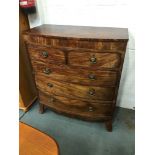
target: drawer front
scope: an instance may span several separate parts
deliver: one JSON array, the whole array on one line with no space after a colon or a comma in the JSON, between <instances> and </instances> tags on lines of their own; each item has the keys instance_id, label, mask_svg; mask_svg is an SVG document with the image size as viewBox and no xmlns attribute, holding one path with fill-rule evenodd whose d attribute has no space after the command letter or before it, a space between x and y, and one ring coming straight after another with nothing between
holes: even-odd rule
<instances>
[{"instance_id":1,"label":"drawer front","mask_svg":"<svg viewBox=\"0 0 155 155\"><path fill-rule=\"evenodd\" d=\"M32 62L35 61L39 63L44 63L55 64L59 65L60 64L65 64L65 57L64 52L59 49L49 48L41 46L28 45L28 50L30 57L30 58Z\"/></svg>"},{"instance_id":2,"label":"drawer front","mask_svg":"<svg viewBox=\"0 0 155 155\"><path fill-rule=\"evenodd\" d=\"M39 91L39 96L40 102L48 106L57 110L58 111L62 112L66 112L74 114L82 115L85 116L85 115L93 117L98 116L102 116L104 115L111 116L112 112L112 104L100 104L96 102L96 103L91 102L87 102L74 99L70 99L65 97L59 96L48 95Z\"/></svg>"},{"instance_id":3,"label":"drawer front","mask_svg":"<svg viewBox=\"0 0 155 155\"><path fill-rule=\"evenodd\" d=\"M60 67L52 65L51 66L49 65L39 64L33 63L33 68L35 72L36 77L37 76L41 75L46 77L48 78L52 78L52 79L66 82L76 84L86 85L97 86L115 86L117 81L117 72L113 71L100 71L102 70L91 71L83 69L74 69L67 66ZM46 74L45 70L49 70L49 74L48 71Z\"/></svg>"},{"instance_id":4,"label":"drawer front","mask_svg":"<svg viewBox=\"0 0 155 155\"><path fill-rule=\"evenodd\" d=\"M119 41L114 41L110 42L104 41L94 41L89 40L89 41L73 39L64 39L62 38L58 39L50 37L37 36L29 35L24 35L24 38L26 42L33 43L44 46L50 46L58 48L65 48L63 47L70 48L79 48L83 49L88 48L86 49L103 50L118 50L123 53L126 47L126 40L125 42Z\"/></svg>"},{"instance_id":5,"label":"drawer front","mask_svg":"<svg viewBox=\"0 0 155 155\"><path fill-rule=\"evenodd\" d=\"M39 90L46 92L50 94L62 96L71 98L76 99L78 99L88 101L97 100L107 101L111 101L114 99L115 89L114 87L105 87L87 86L83 86L75 84L68 83L55 81L50 78L46 78L42 76L36 76L36 84Z\"/></svg>"},{"instance_id":6,"label":"drawer front","mask_svg":"<svg viewBox=\"0 0 155 155\"><path fill-rule=\"evenodd\" d=\"M121 54L117 53L99 53L83 52L69 52L68 57L68 62L70 66L88 67L89 67L93 69L94 67L95 69L98 68L102 69L105 68L116 68L120 67L121 59Z\"/></svg>"}]
</instances>

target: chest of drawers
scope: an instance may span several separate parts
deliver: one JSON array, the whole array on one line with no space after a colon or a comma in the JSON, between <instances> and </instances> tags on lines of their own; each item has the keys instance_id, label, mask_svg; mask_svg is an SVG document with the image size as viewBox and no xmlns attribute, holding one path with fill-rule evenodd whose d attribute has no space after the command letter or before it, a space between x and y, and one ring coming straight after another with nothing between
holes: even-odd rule
<instances>
[{"instance_id":1,"label":"chest of drawers","mask_svg":"<svg viewBox=\"0 0 155 155\"><path fill-rule=\"evenodd\" d=\"M38 94L40 105L40 112L43 113L45 107L49 108L58 113L77 118L90 121L104 121L108 131L112 131L112 118L116 103L117 96L121 74L128 38L128 30L124 28L111 28L93 27L49 25L41 25L43 26L36 27L27 31L23 32L23 35L31 63L35 80L36 86L38 90Z\"/></svg>"}]
</instances>

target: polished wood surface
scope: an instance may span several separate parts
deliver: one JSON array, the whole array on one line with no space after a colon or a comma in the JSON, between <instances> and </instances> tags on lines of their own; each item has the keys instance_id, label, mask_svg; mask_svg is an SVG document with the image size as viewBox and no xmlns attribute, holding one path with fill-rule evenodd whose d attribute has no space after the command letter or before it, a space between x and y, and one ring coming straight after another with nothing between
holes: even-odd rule
<instances>
[{"instance_id":1,"label":"polished wood surface","mask_svg":"<svg viewBox=\"0 0 155 155\"><path fill-rule=\"evenodd\" d=\"M97 53L93 52L95 53L87 52L80 52L80 51L76 53L74 52L70 52L68 55L68 59L69 65L73 66L90 67L90 69L95 69L100 68L98 69L109 68L115 68L119 67L120 63L120 55L116 53Z\"/></svg>"},{"instance_id":2,"label":"polished wood surface","mask_svg":"<svg viewBox=\"0 0 155 155\"><path fill-rule=\"evenodd\" d=\"M64 113L69 116L71 115L76 117L84 119L98 120L107 118L111 117L112 111L112 102L106 102L100 101L102 102L92 101L84 101L70 98L66 97L58 96L50 94L50 95L44 92L43 94L40 90L39 92L40 102L49 107L53 110L59 113Z\"/></svg>"},{"instance_id":3,"label":"polished wood surface","mask_svg":"<svg viewBox=\"0 0 155 155\"><path fill-rule=\"evenodd\" d=\"M116 85L118 73L115 71L98 70L100 69L93 70L89 70L80 68L77 69L73 67L69 67L68 65L60 66L55 65L51 64L48 65L39 61L34 61L36 62L32 62L32 63L34 70L35 77L41 76L48 79L51 78L54 80L57 80L75 84L78 84L92 86L114 86ZM49 69L51 72L52 73L46 74L44 72L45 68L49 68ZM68 75L70 76L65 76Z\"/></svg>"},{"instance_id":4,"label":"polished wood surface","mask_svg":"<svg viewBox=\"0 0 155 155\"><path fill-rule=\"evenodd\" d=\"M29 24L28 20L27 15L24 14L20 8L19 9L20 13L19 14L20 19L19 22L19 57L19 87L20 93L19 91L20 96L19 101L19 108L25 111L29 110L28 109L33 103L37 98L37 93L33 78L31 72L32 72L30 62L26 50L22 34L23 29L24 30L28 30L29 28Z\"/></svg>"},{"instance_id":5,"label":"polished wood surface","mask_svg":"<svg viewBox=\"0 0 155 155\"><path fill-rule=\"evenodd\" d=\"M19 154L22 155L58 155L58 146L54 139L51 137L32 127L20 122L19 125Z\"/></svg>"},{"instance_id":6,"label":"polished wood surface","mask_svg":"<svg viewBox=\"0 0 155 155\"><path fill-rule=\"evenodd\" d=\"M62 96L68 97L69 98L73 98L88 101L96 100L109 101L113 101L114 97L115 89L114 87L105 87L89 86L85 86L74 84L62 82L60 82L47 78L45 80L45 78L41 76L37 76L39 77L36 77L36 84L38 89L42 91L44 91L50 94ZM48 86L51 84L53 86Z\"/></svg>"},{"instance_id":7,"label":"polished wood surface","mask_svg":"<svg viewBox=\"0 0 155 155\"><path fill-rule=\"evenodd\" d=\"M91 121L105 121L106 127L108 131L112 131L112 118L116 103L120 80L128 38L128 33L127 29L109 28L78 27L72 26L43 25L24 32L23 34L32 65L34 77L39 94L40 108L40 112L43 113L47 106L58 113L73 117Z\"/></svg>"},{"instance_id":8,"label":"polished wood surface","mask_svg":"<svg viewBox=\"0 0 155 155\"><path fill-rule=\"evenodd\" d=\"M40 45L48 47L58 48L62 48L65 49L65 47L72 49L70 50L74 49L75 50L77 48L83 50L81 49L86 49L91 51L92 50L97 50L98 52L102 52L106 50L107 50L110 52L115 52L117 49L117 53L125 53L123 52L126 48L127 39L125 40L92 40L94 39L88 40L79 40L79 38L55 38L48 36L50 37L42 36L38 36L36 32L36 35L30 35L32 34L28 31L22 33L24 37L26 42L35 45Z\"/></svg>"},{"instance_id":9,"label":"polished wood surface","mask_svg":"<svg viewBox=\"0 0 155 155\"><path fill-rule=\"evenodd\" d=\"M113 39L117 40L119 39L121 40L128 39L128 33L126 28L117 28L101 27L97 27L79 26L74 26L54 25L50 25L46 24L46 25L39 26L28 31L26 32L32 35L46 36L54 37L67 38L78 38L83 39L83 38L87 40L94 39L104 39L108 40Z\"/></svg>"},{"instance_id":10,"label":"polished wood surface","mask_svg":"<svg viewBox=\"0 0 155 155\"><path fill-rule=\"evenodd\" d=\"M28 49L30 56L31 59L35 59L37 61L38 59L38 61L47 63L51 64L53 63L58 65L59 64L65 64L65 57L64 52L59 49L50 48L44 47L34 46L30 45L29 47L28 45Z\"/></svg>"}]
</instances>

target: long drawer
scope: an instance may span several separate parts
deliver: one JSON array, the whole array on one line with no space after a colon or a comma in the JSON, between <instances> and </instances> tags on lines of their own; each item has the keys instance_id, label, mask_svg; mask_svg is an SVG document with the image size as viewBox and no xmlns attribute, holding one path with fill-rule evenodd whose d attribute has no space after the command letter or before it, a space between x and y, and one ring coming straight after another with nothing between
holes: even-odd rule
<instances>
[{"instance_id":1,"label":"long drawer","mask_svg":"<svg viewBox=\"0 0 155 155\"><path fill-rule=\"evenodd\" d=\"M36 84L38 89L44 92L46 92L50 94L62 96L71 98L76 99L78 99L86 101L90 101L94 100L99 101L97 100L107 101L111 101L114 99L115 91L115 87L105 87L89 86L85 86L74 84L63 82L57 81L50 78L46 78L43 76L35 76Z\"/></svg>"},{"instance_id":2,"label":"long drawer","mask_svg":"<svg viewBox=\"0 0 155 155\"><path fill-rule=\"evenodd\" d=\"M112 71L94 70L76 69L67 66L63 66L59 67L54 65L40 64L33 62L33 67L36 76L40 76L41 75L45 77L54 79L55 80L67 82L75 84L87 85L96 86L115 86L117 81L118 73L114 71Z\"/></svg>"},{"instance_id":3,"label":"long drawer","mask_svg":"<svg viewBox=\"0 0 155 155\"><path fill-rule=\"evenodd\" d=\"M93 118L107 116L111 116L112 112L112 104L101 104L93 102L90 102L82 101L74 99L70 99L65 97L53 95L47 95L47 94L40 91L39 92L39 96L40 102L54 109L59 112L59 111L62 112L62 111L67 113L77 115L75 114L82 116L88 116Z\"/></svg>"}]
</instances>

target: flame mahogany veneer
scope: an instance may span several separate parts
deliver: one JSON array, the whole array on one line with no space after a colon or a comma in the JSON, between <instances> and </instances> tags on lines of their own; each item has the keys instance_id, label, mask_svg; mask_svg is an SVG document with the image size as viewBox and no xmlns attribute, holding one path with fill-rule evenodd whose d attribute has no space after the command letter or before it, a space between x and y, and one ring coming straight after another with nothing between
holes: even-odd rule
<instances>
[{"instance_id":1,"label":"flame mahogany veneer","mask_svg":"<svg viewBox=\"0 0 155 155\"><path fill-rule=\"evenodd\" d=\"M23 35L31 63L36 85L38 89L38 93L40 104L40 111L42 114L46 106L54 111L69 116L91 121L105 121L106 126L108 131L112 131L112 117L114 112L121 75L128 37L128 30L124 28L112 28L77 26L49 25L42 25L23 32Z\"/></svg>"}]
</instances>

